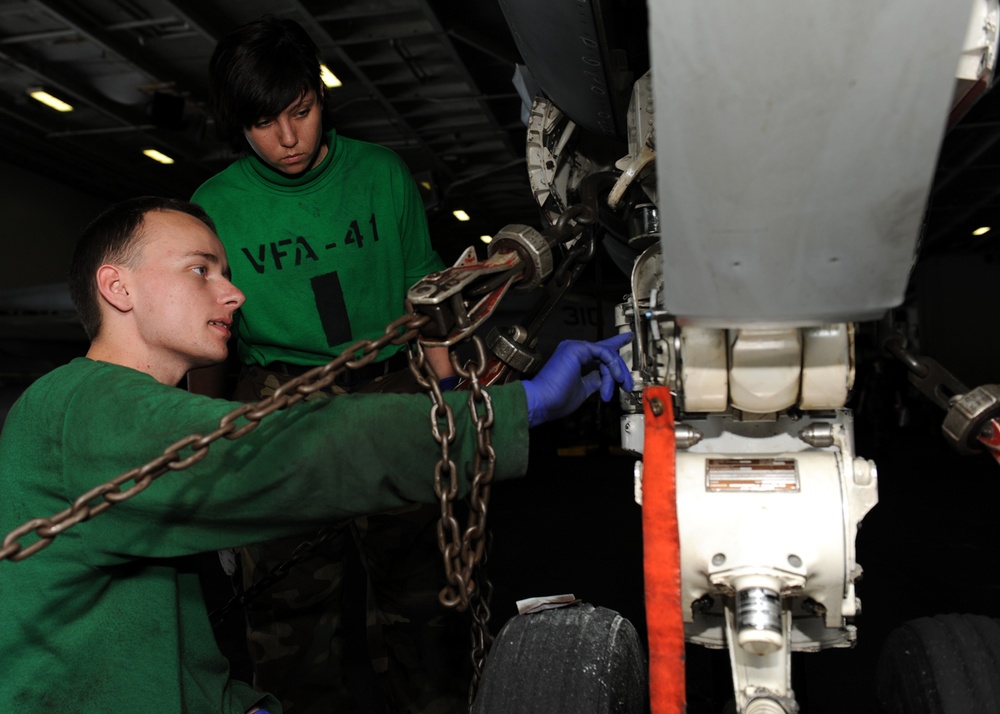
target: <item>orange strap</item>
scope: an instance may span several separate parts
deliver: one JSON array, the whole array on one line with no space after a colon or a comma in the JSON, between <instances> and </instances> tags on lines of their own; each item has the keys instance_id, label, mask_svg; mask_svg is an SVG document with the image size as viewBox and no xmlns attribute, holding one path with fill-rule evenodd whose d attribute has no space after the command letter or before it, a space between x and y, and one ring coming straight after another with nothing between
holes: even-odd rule
<instances>
[{"instance_id":1,"label":"orange strap","mask_svg":"<svg viewBox=\"0 0 1000 714\"><path fill-rule=\"evenodd\" d=\"M675 437L671 394L666 387L646 387L643 396L645 423L643 454L642 503L645 586L649 655L650 705L652 714L683 714L685 707L684 637L680 593L680 554L676 500Z\"/></svg>"}]
</instances>

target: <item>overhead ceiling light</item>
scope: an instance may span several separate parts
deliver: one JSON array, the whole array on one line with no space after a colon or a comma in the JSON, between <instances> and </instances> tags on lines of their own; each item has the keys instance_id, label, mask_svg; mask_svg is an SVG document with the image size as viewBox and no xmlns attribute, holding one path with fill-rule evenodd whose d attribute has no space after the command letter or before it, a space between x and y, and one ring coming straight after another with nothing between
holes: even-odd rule
<instances>
[{"instance_id":1,"label":"overhead ceiling light","mask_svg":"<svg viewBox=\"0 0 1000 714\"><path fill-rule=\"evenodd\" d=\"M453 211L453 214L456 219L460 221L470 221L470 216L463 210L460 209Z\"/></svg>"},{"instance_id":2,"label":"overhead ceiling light","mask_svg":"<svg viewBox=\"0 0 1000 714\"><path fill-rule=\"evenodd\" d=\"M480 236L480 240L485 243L489 243L493 240L493 236L486 234Z\"/></svg>"},{"instance_id":3,"label":"overhead ceiling light","mask_svg":"<svg viewBox=\"0 0 1000 714\"><path fill-rule=\"evenodd\" d=\"M29 96L57 111L62 112L69 112L74 110L73 106L61 100L47 92L41 89L30 89Z\"/></svg>"},{"instance_id":4,"label":"overhead ceiling light","mask_svg":"<svg viewBox=\"0 0 1000 714\"><path fill-rule=\"evenodd\" d=\"M992 229L988 226L984 226L979 228L978 228L972 232L972 235L977 236L981 236L989 232Z\"/></svg>"},{"instance_id":5,"label":"overhead ceiling light","mask_svg":"<svg viewBox=\"0 0 1000 714\"><path fill-rule=\"evenodd\" d=\"M342 82L325 64L321 64L321 80L326 87L333 88L342 87Z\"/></svg>"},{"instance_id":6,"label":"overhead ceiling light","mask_svg":"<svg viewBox=\"0 0 1000 714\"><path fill-rule=\"evenodd\" d=\"M143 154L149 158L154 160L160 163L169 165L174 163L174 159L155 149L147 149L143 150Z\"/></svg>"}]
</instances>

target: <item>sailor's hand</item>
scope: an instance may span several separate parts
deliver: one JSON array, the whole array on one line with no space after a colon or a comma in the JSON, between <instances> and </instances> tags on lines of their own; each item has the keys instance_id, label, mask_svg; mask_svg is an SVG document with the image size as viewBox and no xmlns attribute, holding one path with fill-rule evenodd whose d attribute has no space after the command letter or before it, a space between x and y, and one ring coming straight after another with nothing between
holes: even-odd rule
<instances>
[{"instance_id":1,"label":"sailor's hand","mask_svg":"<svg viewBox=\"0 0 1000 714\"><path fill-rule=\"evenodd\" d=\"M594 392L599 390L603 401L610 401L618 384L631 391L633 384L630 370L617 352L632 339L632 333L624 333L599 342L567 340L559 344L552 356L533 379L522 381L527 397L529 426L535 426L572 413Z\"/></svg>"}]
</instances>

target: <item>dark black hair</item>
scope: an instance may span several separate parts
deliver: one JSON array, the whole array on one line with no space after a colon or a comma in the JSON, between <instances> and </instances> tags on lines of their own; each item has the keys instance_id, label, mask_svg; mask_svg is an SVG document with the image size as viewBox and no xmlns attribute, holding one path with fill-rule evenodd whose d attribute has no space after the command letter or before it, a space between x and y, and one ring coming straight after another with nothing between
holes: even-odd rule
<instances>
[{"instance_id":1,"label":"dark black hair","mask_svg":"<svg viewBox=\"0 0 1000 714\"><path fill-rule=\"evenodd\" d=\"M303 27L292 20L269 15L237 27L221 40L215 49L209 63L211 106L219 136L239 154L249 153L250 149L243 132L260 118L275 116L306 92L313 90L321 102L325 97L321 77L321 59L319 49ZM328 131L333 125L323 103L323 131Z\"/></svg>"},{"instance_id":2,"label":"dark black hair","mask_svg":"<svg viewBox=\"0 0 1000 714\"><path fill-rule=\"evenodd\" d=\"M200 206L183 200L151 196L142 196L122 201L105 210L84 229L76 244L68 276L70 295L89 339L93 340L101 329L101 316L96 276L99 267L106 264L116 264L131 267L138 266L143 236L142 228L145 217L149 212L172 210L188 214L202 221L215 233L215 223Z\"/></svg>"}]
</instances>

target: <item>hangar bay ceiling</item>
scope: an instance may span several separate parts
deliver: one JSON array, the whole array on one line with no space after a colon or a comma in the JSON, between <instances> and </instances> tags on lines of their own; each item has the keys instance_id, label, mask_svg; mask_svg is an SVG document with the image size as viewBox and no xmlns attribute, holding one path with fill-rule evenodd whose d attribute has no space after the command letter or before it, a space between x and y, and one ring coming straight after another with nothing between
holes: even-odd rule
<instances>
[{"instance_id":1,"label":"hangar bay ceiling","mask_svg":"<svg viewBox=\"0 0 1000 714\"><path fill-rule=\"evenodd\" d=\"M427 202L431 208L465 208L475 219L477 226L455 229L466 235L477 229L495 231L510 221L537 223L538 216L528 187L520 100L511 81L519 55L496 2L459 3L452 0L372 0L345 2L226 0L6 0L0 3L0 158L111 200L147 193L187 197L202 182L233 159L217 140L206 112L208 59L217 41L232 27L267 13L291 17L305 26L319 46L326 62L344 84L331 92L335 123L342 134L382 144L398 152L422 181L428 181ZM27 91L38 86L74 105L73 112L59 113L30 99ZM170 167L154 163L140 152L152 147L175 159Z\"/></svg>"},{"instance_id":2,"label":"hangar bay ceiling","mask_svg":"<svg viewBox=\"0 0 1000 714\"><path fill-rule=\"evenodd\" d=\"M143 192L187 196L202 181L232 159L215 139L206 111L208 58L216 42L233 26L269 12L300 20L318 43L328 64L345 83L332 94L338 129L346 135L379 143L398 151L418 176L431 182L428 203L443 208L475 206L476 224L458 233L494 232L508 222L539 222L527 182L521 104L512 82L516 64L522 61L497 0L349 0L338 2L291 0L1 0L0 5L0 155L6 161L114 200ZM979 250L993 241L966 238L973 227L993 223L1000 203L1000 107L988 93L946 138L930 203L924 247L936 250ZM28 89L42 87L74 104L76 111L62 115L28 98ZM157 165L140 151L154 147L176 159L172 166ZM609 16L615 3L592 3L598 12ZM625 28L644 39L645 27Z\"/></svg>"},{"instance_id":3,"label":"hangar bay ceiling","mask_svg":"<svg viewBox=\"0 0 1000 714\"><path fill-rule=\"evenodd\" d=\"M207 63L216 42L234 26L268 13L291 17L305 26L344 85L332 92L332 110L341 134L385 145L400 154L427 188L425 196L436 244L445 259L453 259L464 247L510 223L542 224L528 181L522 103L513 82L516 67L523 62L503 11L531 5L534 0L343 0L0 0L0 160L113 201L142 193L187 197L200 183L233 160L217 139L207 112ZM971 253L992 256L1000 218L1000 95L988 91L945 136L930 197L921 249L924 255ZM619 43L644 45L646 30L634 9L642 0L591 1L587 6L601 39L617 35ZM41 87L75 105L75 111L61 114L28 98L28 90ZM152 148L171 156L176 162L166 167L145 157L141 151ZM449 216L453 208L467 209L474 220L460 225ZM17 201L16 187L4 186L3 201ZM995 226L993 232L974 238L971 231L982 225ZM545 61L558 64L561 50L554 46Z\"/></svg>"}]
</instances>

